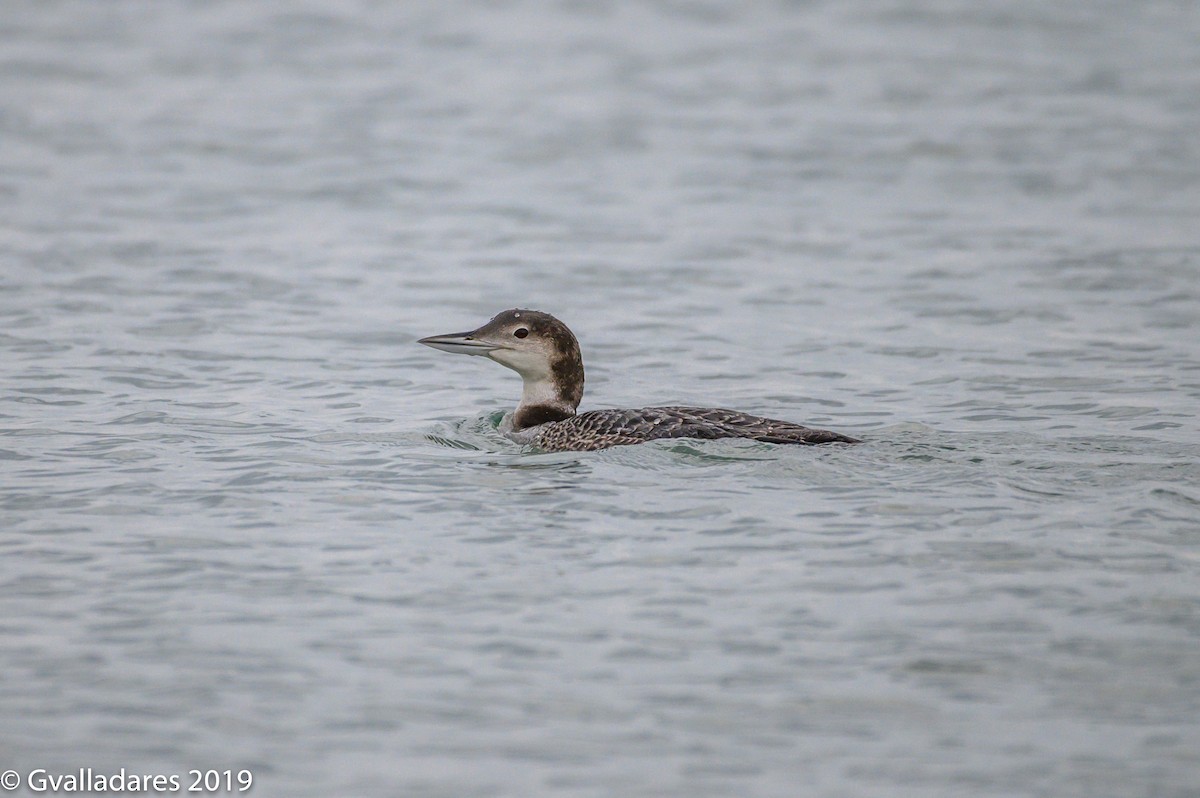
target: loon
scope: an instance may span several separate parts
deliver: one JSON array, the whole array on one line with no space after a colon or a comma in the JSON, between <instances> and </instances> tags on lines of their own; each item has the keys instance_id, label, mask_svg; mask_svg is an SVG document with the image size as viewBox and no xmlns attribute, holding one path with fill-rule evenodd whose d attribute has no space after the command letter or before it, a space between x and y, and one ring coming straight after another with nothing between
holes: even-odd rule
<instances>
[{"instance_id":1,"label":"loon","mask_svg":"<svg viewBox=\"0 0 1200 798\"><path fill-rule=\"evenodd\" d=\"M666 438L720 439L743 438L779 444L857 443L861 441L842 434L725 409L669 406L637 409L603 409L576 414L584 390L584 371L578 341L569 328L551 314L525 309L511 309L502 312L474 331L424 337L417 342L450 353L484 356L519 373L523 380L523 395L516 409L504 416L499 430L512 440L548 451L590 451Z\"/></svg>"}]
</instances>

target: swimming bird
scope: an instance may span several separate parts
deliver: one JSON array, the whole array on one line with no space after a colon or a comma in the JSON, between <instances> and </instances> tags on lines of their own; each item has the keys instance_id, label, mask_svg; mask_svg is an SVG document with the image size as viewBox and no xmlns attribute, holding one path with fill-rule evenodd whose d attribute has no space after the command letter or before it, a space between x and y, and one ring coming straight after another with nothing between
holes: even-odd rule
<instances>
[{"instance_id":1,"label":"swimming bird","mask_svg":"<svg viewBox=\"0 0 1200 798\"><path fill-rule=\"evenodd\" d=\"M722 438L744 438L779 444L859 443L856 439L838 433L725 409L668 406L633 409L603 409L576 414L583 395L584 372L579 343L570 329L553 315L533 310L511 309L502 312L474 331L424 337L417 342L450 353L484 356L517 372L523 378L523 393L517 408L504 416L499 430L512 440L548 451L588 451L667 438L717 439Z\"/></svg>"}]
</instances>

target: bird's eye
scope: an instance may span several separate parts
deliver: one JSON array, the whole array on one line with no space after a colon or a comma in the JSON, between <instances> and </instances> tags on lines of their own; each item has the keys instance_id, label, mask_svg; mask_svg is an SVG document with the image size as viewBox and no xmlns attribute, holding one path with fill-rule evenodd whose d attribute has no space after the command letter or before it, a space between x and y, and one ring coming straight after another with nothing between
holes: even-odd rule
<instances>
[{"instance_id":1,"label":"bird's eye","mask_svg":"<svg viewBox=\"0 0 1200 798\"><path fill-rule=\"evenodd\" d=\"M528 336L529 332L526 328L519 328L512 333L516 338L520 339L524 339Z\"/></svg>"}]
</instances>

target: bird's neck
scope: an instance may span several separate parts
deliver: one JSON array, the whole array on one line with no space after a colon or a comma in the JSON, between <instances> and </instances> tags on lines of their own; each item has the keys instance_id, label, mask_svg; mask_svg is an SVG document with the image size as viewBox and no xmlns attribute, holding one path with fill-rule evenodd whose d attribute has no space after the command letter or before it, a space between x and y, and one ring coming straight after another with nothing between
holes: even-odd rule
<instances>
[{"instance_id":1,"label":"bird's neck","mask_svg":"<svg viewBox=\"0 0 1200 798\"><path fill-rule=\"evenodd\" d=\"M560 421L574 416L579 399L572 401L570 396L551 378L526 378L524 381L522 398L512 417L513 432L548 422Z\"/></svg>"}]
</instances>

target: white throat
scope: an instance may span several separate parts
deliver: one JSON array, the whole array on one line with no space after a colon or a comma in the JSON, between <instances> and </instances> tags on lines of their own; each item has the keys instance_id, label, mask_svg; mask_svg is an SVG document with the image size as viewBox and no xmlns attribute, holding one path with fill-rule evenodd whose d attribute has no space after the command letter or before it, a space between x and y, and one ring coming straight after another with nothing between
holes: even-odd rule
<instances>
[{"instance_id":1,"label":"white throat","mask_svg":"<svg viewBox=\"0 0 1200 798\"><path fill-rule=\"evenodd\" d=\"M537 352L498 349L487 353L491 359L521 374L523 382L523 391L518 410L529 407L544 406L559 408L573 415L575 410L562 396L553 375L548 358L544 354Z\"/></svg>"},{"instance_id":2,"label":"white throat","mask_svg":"<svg viewBox=\"0 0 1200 798\"><path fill-rule=\"evenodd\" d=\"M533 377L524 377L522 397L517 409L536 406L546 406L560 408L573 415L574 411L560 396L556 385L549 376L535 376Z\"/></svg>"}]
</instances>

